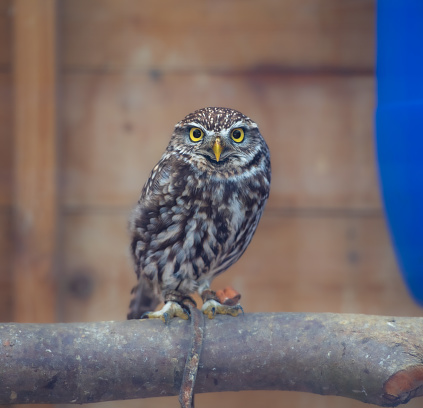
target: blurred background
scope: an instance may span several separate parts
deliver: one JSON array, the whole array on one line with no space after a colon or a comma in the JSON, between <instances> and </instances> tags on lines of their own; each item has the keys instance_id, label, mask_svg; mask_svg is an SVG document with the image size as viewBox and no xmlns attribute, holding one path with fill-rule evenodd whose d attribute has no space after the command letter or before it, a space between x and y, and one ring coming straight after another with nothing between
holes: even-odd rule
<instances>
[{"instance_id":1,"label":"blurred background","mask_svg":"<svg viewBox=\"0 0 423 408\"><path fill-rule=\"evenodd\" d=\"M0 321L38 322L124 320L135 278L129 256L127 225L128 216L150 171L166 147L175 123L191 112L204 106L223 106L240 110L257 122L271 150L273 174L271 196L256 235L242 259L213 283L215 289L232 284L242 295L242 304L246 312L317 312L360 313L401 316L422 316L422 310L410 298L397 267L381 203L374 143L375 73L375 0L213 0L163 1L119 0L0 0ZM289 392L247 392L198 395L195 403L200 407L256 406L358 408L366 405L348 399ZM177 397L97 404L100 408L177 406ZM417 407L415 400L407 406Z\"/></svg>"}]
</instances>

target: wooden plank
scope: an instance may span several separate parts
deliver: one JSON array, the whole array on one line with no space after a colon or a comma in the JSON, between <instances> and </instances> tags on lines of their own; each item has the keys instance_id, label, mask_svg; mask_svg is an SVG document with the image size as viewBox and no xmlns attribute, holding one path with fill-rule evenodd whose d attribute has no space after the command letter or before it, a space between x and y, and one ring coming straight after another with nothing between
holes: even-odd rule
<instances>
[{"instance_id":1,"label":"wooden plank","mask_svg":"<svg viewBox=\"0 0 423 408\"><path fill-rule=\"evenodd\" d=\"M12 97L12 78L10 73L4 73L0 72L0 205L11 205L12 185L12 133L12 109L11 105Z\"/></svg>"},{"instance_id":2,"label":"wooden plank","mask_svg":"<svg viewBox=\"0 0 423 408\"><path fill-rule=\"evenodd\" d=\"M419 316L421 312L408 295L397 268L382 217L330 217L283 217L266 213L249 248L239 262L212 283L215 290L231 284L243 295L242 302L246 312L267 312L284 311L366 313L373 314ZM122 319L126 316L130 290L136 281L128 253L127 214L123 212L88 212L69 212L64 218L64 269L66 290L63 296L63 321L85 321Z\"/></svg>"},{"instance_id":3,"label":"wooden plank","mask_svg":"<svg viewBox=\"0 0 423 408\"><path fill-rule=\"evenodd\" d=\"M62 313L61 320L70 322L75 321L121 320L126 318L130 297L131 288L135 285L136 279L129 255L127 226L128 214L108 212L95 211L88 214L71 213L64 217L63 230L64 235L63 242L63 267L62 274L64 283L62 288L64 292L60 294Z\"/></svg>"},{"instance_id":4,"label":"wooden plank","mask_svg":"<svg viewBox=\"0 0 423 408\"><path fill-rule=\"evenodd\" d=\"M12 314L12 290L13 286L12 259L11 255L12 251L12 243L13 239L11 222L12 206L12 122L11 111L12 90L11 77L10 73L4 73L0 72L0 233L0 321L11 321L13 317Z\"/></svg>"},{"instance_id":5,"label":"wooden plank","mask_svg":"<svg viewBox=\"0 0 423 408\"><path fill-rule=\"evenodd\" d=\"M12 239L11 216L11 207L0 206L0 286L0 322L4 322L11 321L13 317L12 314L12 300L13 278L11 260L12 245L13 237Z\"/></svg>"},{"instance_id":6,"label":"wooden plank","mask_svg":"<svg viewBox=\"0 0 423 408\"><path fill-rule=\"evenodd\" d=\"M314 394L295 392L263 391L256 392L252 391L246 392L232 392L205 394L196 394L195 401L202 408L213 408L217 406L220 408L232 408L235 406L246 408L251 408L261 406L266 407L315 408L362 408L367 406L364 403L336 396L323 396ZM416 398L407 403L407 408L421 408L421 398ZM136 408L136 406L124 401L125 405L119 405L119 407L126 408ZM156 403L157 405L143 405L143 408L161 407ZM163 406L168 406L172 405L163 398ZM151 400L145 400L147 404Z\"/></svg>"},{"instance_id":7,"label":"wooden plank","mask_svg":"<svg viewBox=\"0 0 423 408\"><path fill-rule=\"evenodd\" d=\"M364 403L337 396L325 396L313 394L297 392L265 391L249 391L245 392L230 392L206 394L196 394L195 401L202 408L213 408L219 405L219 408L232 408L235 406L246 408L252 408L261 406L265 407L316 408L362 408L367 406ZM161 398L163 401L160 406L157 400L150 405L150 400L143 401L143 408L154 408L164 406L172 406L172 401L168 398ZM407 403L407 408L420 408L422 403L420 398L416 398ZM122 408L136 408L136 404L132 405L129 401L124 401L124 405L118 405ZM110 404L107 408L113 408ZM174 404L177 404L176 398Z\"/></svg>"},{"instance_id":8,"label":"wooden plank","mask_svg":"<svg viewBox=\"0 0 423 408\"><path fill-rule=\"evenodd\" d=\"M375 167L375 158L373 140L374 79L370 77L295 76L291 77L276 75L229 76L200 74L186 75L170 74L155 78L138 74L69 74L64 75L63 157L64 203L67 207L90 206L118 206L127 208L134 203L151 169L163 153L173 129L174 124L190 112L203 106L226 106L238 109L255 119L270 147L272 158L272 188L269 207L276 209L289 207L302 208L316 207L321 208L380 209L380 202Z\"/></svg>"},{"instance_id":9,"label":"wooden plank","mask_svg":"<svg viewBox=\"0 0 423 408\"><path fill-rule=\"evenodd\" d=\"M296 0L273 1L267 0L261 2L238 0L229 2L210 0L201 2L190 0L182 4L169 0L158 2L141 2L137 0L123 0L118 2L113 0L64 0L63 5L63 61L66 69L81 69L94 68L127 70L132 69L197 70L238 70L282 67L287 69L374 70L374 0L349 1L327 0L303 0L300 5Z\"/></svg>"},{"instance_id":10,"label":"wooden plank","mask_svg":"<svg viewBox=\"0 0 423 408\"><path fill-rule=\"evenodd\" d=\"M203 394L195 394L195 403L202 408L232 408L236 406L247 408L252 408L261 406L266 407L283 407L287 406L291 408L362 408L367 406L361 402L348 399L344 397L332 396L324 396L315 394L287 391L244 391L240 392L227 392ZM142 401L142 408L158 408L178 406L178 397L167 397L144 399ZM114 402L105 402L101 403L101 407L108 408L139 408L141 402L137 399ZM421 398L415 398L407 403L407 408L421 408ZM61 407L71 408L73 405L61 405Z\"/></svg>"},{"instance_id":11,"label":"wooden plank","mask_svg":"<svg viewBox=\"0 0 423 408\"><path fill-rule=\"evenodd\" d=\"M11 35L10 12L11 0L0 0L0 232L0 321L11 321L13 317L12 312L12 290L13 286L12 259L11 255L12 251L12 231L11 220L12 188L12 111L11 107L12 95L12 79L10 71L11 61L11 54L10 45Z\"/></svg>"},{"instance_id":12,"label":"wooden plank","mask_svg":"<svg viewBox=\"0 0 423 408\"><path fill-rule=\"evenodd\" d=\"M293 216L283 217L265 213L252 242L245 254L229 273L224 274L215 281L214 287L221 287L232 283L242 294L246 293L243 302L247 311L255 312L288 311L352 313L361 313L387 315L420 316L421 311L408 294L397 267L392 248L386 229L384 217L380 216L353 216L347 217L331 215L325 216Z\"/></svg>"},{"instance_id":13,"label":"wooden plank","mask_svg":"<svg viewBox=\"0 0 423 408\"><path fill-rule=\"evenodd\" d=\"M10 69L11 63L11 4L11 0L0 0L0 71L5 71Z\"/></svg>"},{"instance_id":14,"label":"wooden plank","mask_svg":"<svg viewBox=\"0 0 423 408\"><path fill-rule=\"evenodd\" d=\"M55 84L56 77L55 48L55 0L14 0L14 71L15 104L14 109L14 186L15 198L14 202L15 254L14 269L15 287L13 296L14 300L14 319L23 322L50 322L55 320L55 299L53 274L56 240L57 207L56 202L56 138L55 119L56 115Z\"/></svg>"}]
</instances>

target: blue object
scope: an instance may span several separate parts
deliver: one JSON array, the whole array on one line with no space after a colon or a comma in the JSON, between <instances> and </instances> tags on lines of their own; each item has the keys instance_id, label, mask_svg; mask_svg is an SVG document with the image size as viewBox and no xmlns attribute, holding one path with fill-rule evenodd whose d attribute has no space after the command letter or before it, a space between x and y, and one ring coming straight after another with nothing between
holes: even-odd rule
<instances>
[{"instance_id":1,"label":"blue object","mask_svg":"<svg viewBox=\"0 0 423 408\"><path fill-rule=\"evenodd\" d=\"M381 184L385 210L401 271L411 293L418 303L423 306L423 0L378 0L377 5L377 92L376 131L377 151Z\"/></svg>"}]
</instances>

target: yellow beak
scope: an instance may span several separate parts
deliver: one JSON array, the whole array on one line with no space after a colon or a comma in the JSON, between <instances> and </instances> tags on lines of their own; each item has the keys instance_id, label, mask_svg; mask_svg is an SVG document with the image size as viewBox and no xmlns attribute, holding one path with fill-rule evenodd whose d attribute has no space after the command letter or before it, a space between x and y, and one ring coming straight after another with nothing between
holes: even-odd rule
<instances>
[{"instance_id":1,"label":"yellow beak","mask_svg":"<svg viewBox=\"0 0 423 408\"><path fill-rule=\"evenodd\" d=\"M217 163L219 161L222 150L223 152L223 147L221 142L221 138L219 136L217 136L214 143L212 149L215 155Z\"/></svg>"}]
</instances>

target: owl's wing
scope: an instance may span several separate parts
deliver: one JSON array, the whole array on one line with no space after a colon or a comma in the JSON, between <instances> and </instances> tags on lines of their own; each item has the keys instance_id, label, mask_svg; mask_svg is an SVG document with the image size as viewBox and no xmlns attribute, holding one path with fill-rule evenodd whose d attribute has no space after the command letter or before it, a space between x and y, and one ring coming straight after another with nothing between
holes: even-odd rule
<instances>
[{"instance_id":1,"label":"owl's wing","mask_svg":"<svg viewBox=\"0 0 423 408\"><path fill-rule=\"evenodd\" d=\"M151 208L158 208L157 197L164 193L164 190L169 183L171 171L169 160L165 154L152 171L142 190L138 204L134 210L130 222L129 228L132 234L132 240L131 251L136 265L138 265L138 255L136 253L136 246L138 241L144 241L136 227L148 222L149 216L147 217ZM152 281L144 277L140 272L139 266L136 266L136 272L138 279L138 283L132 290L132 297L129 308L128 319L138 319L146 312L153 311L161 301L154 289Z\"/></svg>"},{"instance_id":2,"label":"owl's wing","mask_svg":"<svg viewBox=\"0 0 423 408\"><path fill-rule=\"evenodd\" d=\"M151 194L161 194L163 186L169 183L170 173L170 167L171 157L166 153L160 160L152 170L148 179L143 187L139 201L139 203L143 203Z\"/></svg>"}]
</instances>

